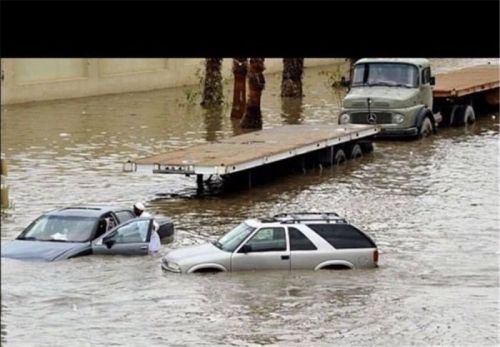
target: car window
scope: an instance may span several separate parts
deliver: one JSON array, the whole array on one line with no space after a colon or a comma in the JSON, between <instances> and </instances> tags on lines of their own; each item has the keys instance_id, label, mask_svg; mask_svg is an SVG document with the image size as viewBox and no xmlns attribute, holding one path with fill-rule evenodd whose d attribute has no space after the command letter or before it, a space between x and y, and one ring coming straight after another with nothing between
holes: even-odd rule
<instances>
[{"instance_id":1,"label":"car window","mask_svg":"<svg viewBox=\"0 0 500 347\"><path fill-rule=\"evenodd\" d=\"M134 221L116 229L110 239L115 241L117 243L140 243L147 242L147 238L150 224L151 220L141 220L139 221Z\"/></svg>"},{"instance_id":2,"label":"car window","mask_svg":"<svg viewBox=\"0 0 500 347\"><path fill-rule=\"evenodd\" d=\"M285 232L284 228L262 228L245 244L251 247L251 252L283 251L287 250L286 249L286 241Z\"/></svg>"},{"instance_id":3,"label":"car window","mask_svg":"<svg viewBox=\"0 0 500 347\"><path fill-rule=\"evenodd\" d=\"M115 213L118 219L120 224L125 222L129 220L134 218L134 214L133 216L132 212L128 211L124 210L126 211L119 211Z\"/></svg>"},{"instance_id":4,"label":"car window","mask_svg":"<svg viewBox=\"0 0 500 347\"><path fill-rule=\"evenodd\" d=\"M304 250L317 250L317 247L299 230L295 228L291 227L288 228L290 243L290 249L291 251Z\"/></svg>"},{"instance_id":5,"label":"car window","mask_svg":"<svg viewBox=\"0 0 500 347\"><path fill-rule=\"evenodd\" d=\"M429 67L422 70L422 84L429 84L430 80L430 69Z\"/></svg>"},{"instance_id":6,"label":"car window","mask_svg":"<svg viewBox=\"0 0 500 347\"><path fill-rule=\"evenodd\" d=\"M97 223L97 218L92 217L70 216L46 215L39 218L28 227L17 239L28 239L44 241L54 241L81 242L88 241L93 233Z\"/></svg>"},{"instance_id":7,"label":"car window","mask_svg":"<svg viewBox=\"0 0 500 347\"><path fill-rule=\"evenodd\" d=\"M352 226L347 224L308 224L308 226L334 247L337 249L358 248L377 248L372 241L358 230Z\"/></svg>"}]
</instances>

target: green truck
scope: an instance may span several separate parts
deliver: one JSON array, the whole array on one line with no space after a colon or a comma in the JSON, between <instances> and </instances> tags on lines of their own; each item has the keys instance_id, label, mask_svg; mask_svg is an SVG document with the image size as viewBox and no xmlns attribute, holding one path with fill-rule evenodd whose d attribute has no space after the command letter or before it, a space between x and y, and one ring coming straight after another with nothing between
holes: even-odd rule
<instances>
[{"instance_id":1,"label":"green truck","mask_svg":"<svg viewBox=\"0 0 500 347\"><path fill-rule=\"evenodd\" d=\"M429 60L421 58L363 58L354 63L350 89L343 101L342 109L338 119L339 124L371 124L381 126L381 131L378 136L389 137L424 137L436 132L438 125L461 125L475 122L475 113L474 108L476 104L492 103L498 105L498 97L494 100L499 88L498 65L478 66L438 75L436 79L432 74Z\"/></svg>"}]
</instances>

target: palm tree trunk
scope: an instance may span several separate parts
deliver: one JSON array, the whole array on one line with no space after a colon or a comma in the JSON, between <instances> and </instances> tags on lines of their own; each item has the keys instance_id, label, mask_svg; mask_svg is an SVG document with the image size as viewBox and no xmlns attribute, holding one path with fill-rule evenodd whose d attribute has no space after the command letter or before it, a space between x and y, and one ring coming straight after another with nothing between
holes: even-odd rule
<instances>
[{"instance_id":1,"label":"palm tree trunk","mask_svg":"<svg viewBox=\"0 0 500 347\"><path fill-rule=\"evenodd\" d=\"M265 79L263 73L265 69L264 62L264 58L250 58L250 67L248 76L249 88L248 96L245 113L240 124L242 128L260 129L262 126L262 117L260 104L262 91L265 87Z\"/></svg>"},{"instance_id":2,"label":"palm tree trunk","mask_svg":"<svg viewBox=\"0 0 500 347\"><path fill-rule=\"evenodd\" d=\"M233 61L234 86L233 93L233 101L231 114L231 118L241 119L245 111L246 101L246 80L248 69L248 58L234 58Z\"/></svg>"},{"instance_id":3,"label":"palm tree trunk","mask_svg":"<svg viewBox=\"0 0 500 347\"><path fill-rule=\"evenodd\" d=\"M223 99L222 74L221 75L222 58L207 58L206 61L205 78L204 82L203 97L201 104L204 107L210 107L222 105Z\"/></svg>"},{"instance_id":4,"label":"palm tree trunk","mask_svg":"<svg viewBox=\"0 0 500 347\"><path fill-rule=\"evenodd\" d=\"M303 97L302 80L304 64L304 58L283 58L283 69L281 89L281 97Z\"/></svg>"}]
</instances>

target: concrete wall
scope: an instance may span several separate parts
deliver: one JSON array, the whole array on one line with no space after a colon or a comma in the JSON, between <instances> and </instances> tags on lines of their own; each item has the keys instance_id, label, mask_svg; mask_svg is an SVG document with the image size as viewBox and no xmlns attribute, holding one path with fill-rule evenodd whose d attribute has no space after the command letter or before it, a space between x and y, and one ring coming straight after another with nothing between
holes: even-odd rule
<instances>
[{"instance_id":1,"label":"concrete wall","mask_svg":"<svg viewBox=\"0 0 500 347\"><path fill-rule=\"evenodd\" d=\"M1 87L1 104L8 104L89 96L158 89L197 84L204 73L204 59L197 58L173 59L107 59L1 59L2 76ZM282 71L282 59L278 58L266 59L266 74ZM344 62L344 59L305 59L305 67L332 64ZM232 59L228 58L223 60L223 78L232 78Z\"/></svg>"}]
</instances>

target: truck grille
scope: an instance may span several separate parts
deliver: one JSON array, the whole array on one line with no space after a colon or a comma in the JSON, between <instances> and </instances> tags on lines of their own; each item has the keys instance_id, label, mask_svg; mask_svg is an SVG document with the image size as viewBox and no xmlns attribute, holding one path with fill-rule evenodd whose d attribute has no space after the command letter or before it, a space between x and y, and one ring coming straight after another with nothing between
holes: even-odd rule
<instances>
[{"instance_id":1,"label":"truck grille","mask_svg":"<svg viewBox=\"0 0 500 347\"><path fill-rule=\"evenodd\" d=\"M355 112L357 113L352 113L350 114L351 118L351 123L358 124L370 124L368 120L368 117L369 113L367 112ZM375 123L378 124L388 124L392 123L392 114L387 112L372 112L376 117L376 119Z\"/></svg>"}]
</instances>

